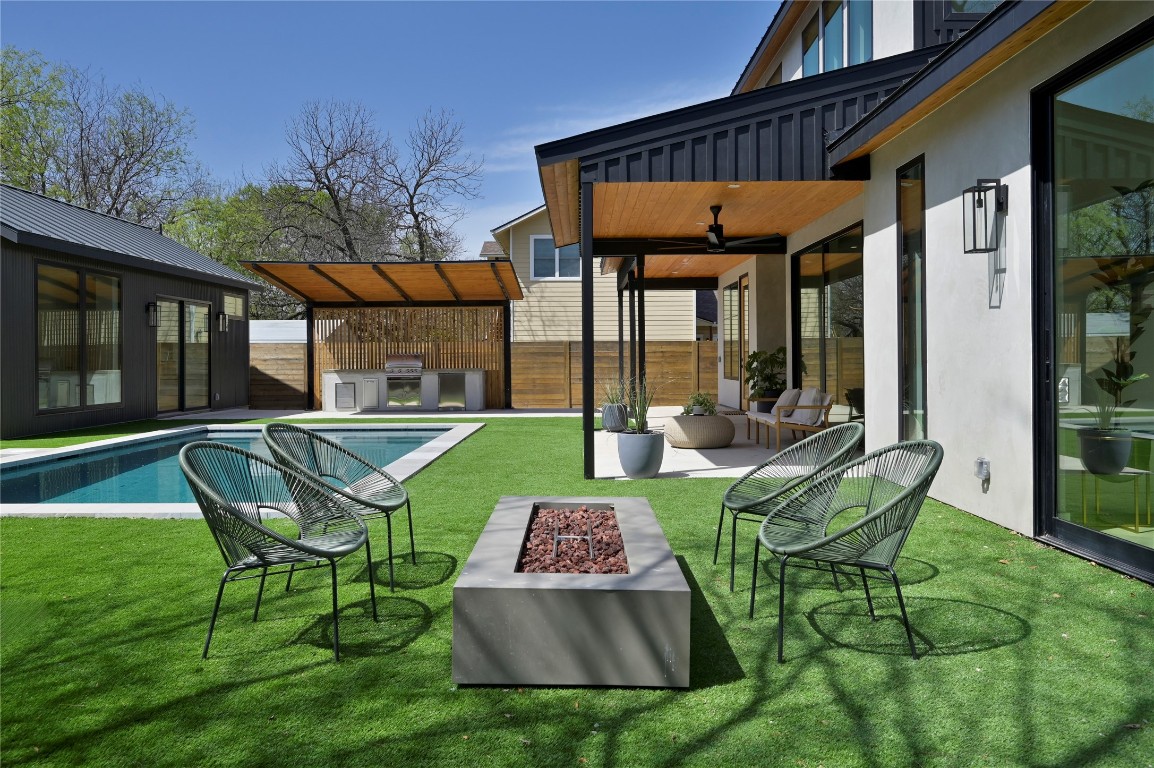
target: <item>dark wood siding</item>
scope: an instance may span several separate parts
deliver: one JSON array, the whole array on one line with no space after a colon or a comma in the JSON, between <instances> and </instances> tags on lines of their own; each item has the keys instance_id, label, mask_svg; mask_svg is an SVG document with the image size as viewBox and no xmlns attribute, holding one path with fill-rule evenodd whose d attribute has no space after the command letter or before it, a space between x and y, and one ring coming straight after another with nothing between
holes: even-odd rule
<instances>
[{"instance_id":1,"label":"dark wood siding","mask_svg":"<svg viewBox=\"0 0 1154 768\"><path fill-rule=\"evenodd\" d=\"M825 149L828 142L861 118L924 66L935 50L910 53L774 86L650 119L643 131L633 124L597 132L603 141L599 148L591 137L581 159L581 182L775 181L822 180L831 179ZM538 148L539 160L549 154L551 145ZM636 141L621 139L633 128Z\"/></svg>"},{"instance_id":2,"label":"dark wood siding","mask_svg":"<svg viewBox=\"0 0 1154 768\"><path fill-rule=\"evenodd\" d=\"M162 296L210 303L214 329L211 341L210 376L212 408L228 408L248 405L248 322L233 321L227 334L215 331L215 315L222 308L224 292L243 293L234 288L127 267L0 240L0 297L3 311L0 338L0 383L0 436L11 438L148 418L156 416L155 331L147 325L144 305ZM37 260L114 274L121 280L122 340L121 404L84 409L37 413L36 270Z\"/></svg>"}]
</instances>

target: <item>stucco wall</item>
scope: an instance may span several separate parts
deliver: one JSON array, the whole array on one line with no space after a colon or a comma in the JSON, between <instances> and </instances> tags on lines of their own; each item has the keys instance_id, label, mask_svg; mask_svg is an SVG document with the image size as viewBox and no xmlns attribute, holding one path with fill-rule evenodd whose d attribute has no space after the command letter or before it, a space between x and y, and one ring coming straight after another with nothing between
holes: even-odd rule
<instances>
[{"instance_id":1,"label":"stucco wall","mask_svg":"<svg viewBox=\"0 0 1154 768\"><path fill-rule=\"evenodd\" d=\"M1034 533L1033 377L1031 188L1029 108L1030 90L1151 15L1150 3L1099 3L1087 8L871 156L871 180L865 187L865 283L867 447L873 449L898 439L898 285L895 176L897 168L921 155L925 157L927 321L927 435L943 444L947 454L930 495L1012 529ZM991 274L993 256L963 254L961 192L980 178L999 178L1009 185L1009 205L1000 257L1006 268L1004 284L997 286ZM987 493L973 474L974 460L980 456L990 459L992 479Z\"/></svg>"}]
</instances>

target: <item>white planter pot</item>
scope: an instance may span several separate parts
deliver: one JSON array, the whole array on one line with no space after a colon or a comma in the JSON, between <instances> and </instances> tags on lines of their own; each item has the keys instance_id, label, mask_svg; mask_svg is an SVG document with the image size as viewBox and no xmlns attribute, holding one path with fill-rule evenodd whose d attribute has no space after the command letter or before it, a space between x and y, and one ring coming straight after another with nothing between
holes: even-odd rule
<instances>
[{"instance_id":1,"label":"white planter pot","mask_svg":"<svg viewBox=\"0 0 1154 768\"><path fill-rule=\"evenodd\" d=\"M662 434L650 432L641 434L624 432L618 435L618 449L620 463L627 477L634 479L653 478L660 470L665 442Z\"/></svg>"}]
</instances>

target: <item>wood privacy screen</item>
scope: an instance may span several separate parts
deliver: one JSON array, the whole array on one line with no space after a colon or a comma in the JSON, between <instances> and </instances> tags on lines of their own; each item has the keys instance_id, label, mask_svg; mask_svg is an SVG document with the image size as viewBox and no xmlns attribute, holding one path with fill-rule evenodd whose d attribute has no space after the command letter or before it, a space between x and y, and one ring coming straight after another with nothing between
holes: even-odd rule
<instances>
[{"instance_id":1,"label":"wood privacy screen","mask_svg":"<svg viewBox=\"0 0 1154 768\"><path fill-rule=\"evenodd\" d=\"M581 343L563 342L513 342L512 347L512 399L514 408L579 408L581 404ZM695 390L717 394L717 341L649 341L647 359L649 380L657 387L656 405L683 405ZM279 345L253 345L250 399L251 408L305 408L305 344ZM465 342L412 342L410 346L389 346L388 352L424 354L426 367L486 367L487 375L486 407L502 408L503 401L501 370L497 361L493 368L473 364L466 356L470 351ZM322 343L318 326L316 371L336 367L336 362L375 367L382 358L378 342L363 345L336 339ZM600 406L600 382L617 377L617 342L598 342L595 346L595 406ZM500 361L500 343L481 349L492 354L492 360ZM332 329L340 319L325 317L326 328ZM456 360L444 366L433 360ZM467 342L478 347L490 342ZM368 347L378 348L371 355ZM314 386L320 391L319 378Z\"/></svg>"},{"instance_id":2,"label":"wood privacy screen","mask_svg":"<svg viewBox=\"0 0 1154 768\"><path fill-rule=\"evenodd\" d=\"M503 307L486 307L314 309L315 360L314 365L314 391L318 400L312 407L320 409L321 373L326 370L378 370L383 368L388 355L420 355L425 369L449 369L476 368L485 370L485 408L500 408L504 407Z\"/></svg>"}]
</instances>

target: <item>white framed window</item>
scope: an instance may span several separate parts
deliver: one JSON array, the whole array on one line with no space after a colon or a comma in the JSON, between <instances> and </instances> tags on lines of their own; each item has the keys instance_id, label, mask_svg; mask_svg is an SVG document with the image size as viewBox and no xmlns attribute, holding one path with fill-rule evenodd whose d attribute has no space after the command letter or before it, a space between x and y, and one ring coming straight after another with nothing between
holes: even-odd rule
<instances>
[{"instance_id":1,"label":"white framed window","mask_svg":"<svg viewBox=\"0 0 1154 768\"><path fill-rule=\"evenodd\" d=\"M559 248L555 248L553 237L542 235L530 235L530 271L531 279L540 280L575 280L581 278L581 264L579 246L576 244Z\"/></svg>"}]
</instances>

